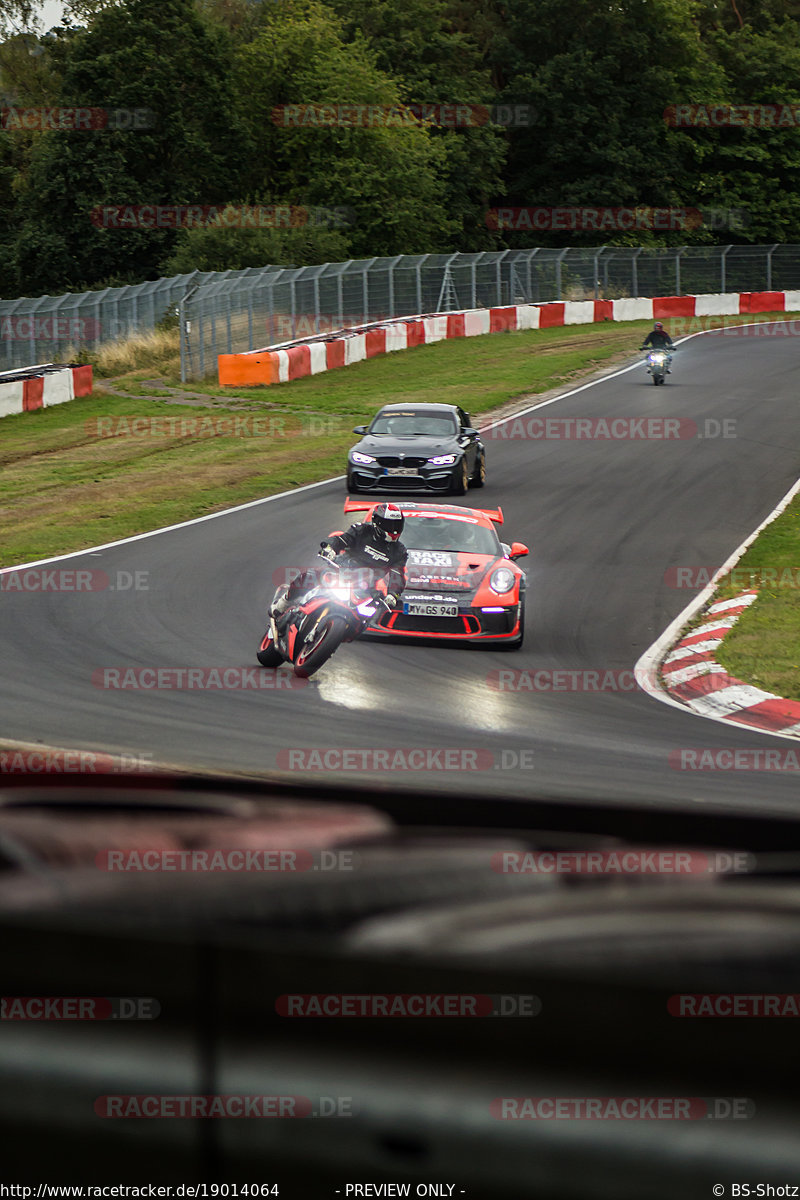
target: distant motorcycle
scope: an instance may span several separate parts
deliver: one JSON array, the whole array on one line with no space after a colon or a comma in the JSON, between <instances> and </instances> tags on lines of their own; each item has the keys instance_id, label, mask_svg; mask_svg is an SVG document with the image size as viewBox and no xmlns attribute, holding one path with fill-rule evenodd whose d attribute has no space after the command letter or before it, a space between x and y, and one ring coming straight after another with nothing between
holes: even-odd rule
<instances>
[{"instance_id":1,"label":"distant motorcycle","mask_svg":"<svg viewBox=\"0 0 800 1200\"><path fill-rule=\"evenodd\" d=\"M319 669L343 643L357 638L379 613L392 607L390 600L379 594L383 583L384 594L386 586L383 580L376 581L369 569L355 567L343 556L336 556L332 549L327 548L318 555L332 570L327 571L314 582L277 618L270 615L269 625L257 653L258 662L265 667L278 667L284 662L291 662L296 676L307 678ZM277 589L276 599L283 589Z\"/></svg>"},{"instance_id":2,"label":"distant motorcycle","mask_svg":"<svg viewBox=\"0 0 800 1200\"><path fill-rule=\"evenodd\" d=\"M651 375L654 385L663 384L670 364L672 360L671 352L661 349L657 349L649 351L646 360L648 373ZM642 346L640 350L647 349Z\"/></svg>"}]
</instances>

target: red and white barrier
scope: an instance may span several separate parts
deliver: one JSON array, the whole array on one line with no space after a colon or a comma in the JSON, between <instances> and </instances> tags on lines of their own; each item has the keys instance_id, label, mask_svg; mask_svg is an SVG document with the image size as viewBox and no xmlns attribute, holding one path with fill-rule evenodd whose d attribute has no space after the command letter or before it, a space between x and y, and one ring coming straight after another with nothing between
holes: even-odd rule
<instances>
[{"instance_id":1,"label":"red and white barrier","mask_svg":"<svg viewBox=\"0 0 800 1200\"><path fill-rule=\"evenodd\" d=\"M528 304L410 317L342 331L340 336L244 353L218 356L219 380L222 386L235 386L278 383L349 365L378 355L450 338L480 336L487 333L545 328L610 321L652 320L792 311L800 311L800 291L737 293L609 300L564 301L537 305Z\"/></svg>"},{"instance_id":2,"label":"red and white barrier","mask_svg":"<svg viewBox=\"0 0 800 1200\"><path fill-rule=\"evenodd\" d=\"M90 395L92 391L92 366L70 367L43 370L40 374L30 375L14 379L14 371L0 377L0 418L68 402L76 397Z\"/></svg>"}]
</instances>

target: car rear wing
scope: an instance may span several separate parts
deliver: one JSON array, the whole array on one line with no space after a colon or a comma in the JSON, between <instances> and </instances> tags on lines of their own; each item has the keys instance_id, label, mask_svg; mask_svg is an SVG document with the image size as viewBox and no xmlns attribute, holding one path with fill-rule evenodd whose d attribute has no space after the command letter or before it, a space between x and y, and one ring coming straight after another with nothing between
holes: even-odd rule
<instances>
[{"instance_id":1,"label":"car rear wing","mask_svg":"<svg viewBox=\"0 0 800 1200\"><path fill-rule=\"evenodd\" d=\"M358 499L352 499L348 496L344 504L344 514L359 511L370 511L383 501L374 501ZM499 507L495 509L481 509L475 510L496 524L504 524L503 509ZM410 507L394 500L390 502L401 508ZM415 508L426 506L418 502L410 506ZM454 511L458 511L458 506L452 506Z\"/></svg>"}]
</instances>

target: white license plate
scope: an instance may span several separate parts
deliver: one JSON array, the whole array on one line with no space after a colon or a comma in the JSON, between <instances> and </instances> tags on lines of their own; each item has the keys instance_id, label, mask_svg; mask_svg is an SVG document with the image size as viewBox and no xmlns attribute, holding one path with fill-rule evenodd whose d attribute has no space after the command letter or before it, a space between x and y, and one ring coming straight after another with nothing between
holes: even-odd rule
<instances>
[{"instance_id":1,"label":"white license plate","mask_svg":"<svg viewBox=\"0 0 800 1200\"><path fill-rule=\"evenodd\" d=\"M386 474L396 476L411 476L415 477L419 476L419 469L402 467L392 467L384 469Z\"/></svg>"},{"instance_id":2,"label":"white license plate","mask_svg":"<svg viewBox=\"0 0 800 1200\"><path fill-rule=\"evenodd\" d=\"M458 605L432 602L430 603L418 602L408 602L404 604L404 612L408 615L429 616L458 617Z\"/></svg>"}]
</instances>

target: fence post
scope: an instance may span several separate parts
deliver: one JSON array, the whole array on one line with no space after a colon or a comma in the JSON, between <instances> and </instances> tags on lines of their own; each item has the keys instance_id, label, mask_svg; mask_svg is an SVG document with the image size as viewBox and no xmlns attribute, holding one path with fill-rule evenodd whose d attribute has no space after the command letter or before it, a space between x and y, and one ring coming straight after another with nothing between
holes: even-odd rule
<instances>
[{"instance_id":1,"label":"fence post","mask_svg":"<svg viewBox=\"0 0 800 1200\"><path fill-rule=\"evenodd\" d=\"M567 252L566 248L559 252L556 259L556 292L557 290L556 301L562 301L562 262Z\"/></svg>"},{"instance_id":2,"label":"fence post","mask_svg":"<svg viewBox=\"0 0 800 1200\"><path fill-rule=\"evenodd\" d=\"M772 291L772 258L775 251L778 247L778 244L774 244L768 251L767 256L767 274L766 291Z\"/></svg>"},{"instance_id":3,"label":"fence post","mask_svg":"<svg viewBox=\"0 0 800 1200\"><path fill-rule=\"evenodd\" d=\"M723 248L720 263L720 287L721 293L726 293L726 259L728 252L732 249L732 245L728 245Z\"/></svg>"},{"instance_id":4,"label":"fence post","mask_svg":"<svg viewBox=\"0 0 800 1200\"><path fill-rule=\"evenodd\" d=\"M632 298L638 298L638 275L637 260L638 256L642 251L642 247L636 248L631 260L631 265L632 275L631 279L632 285Z\"/></svg>"}]
</instances>

